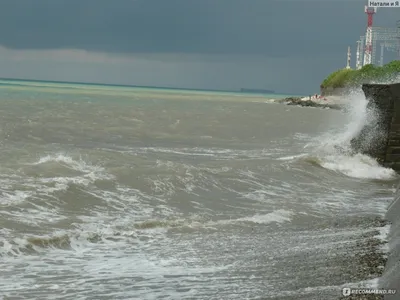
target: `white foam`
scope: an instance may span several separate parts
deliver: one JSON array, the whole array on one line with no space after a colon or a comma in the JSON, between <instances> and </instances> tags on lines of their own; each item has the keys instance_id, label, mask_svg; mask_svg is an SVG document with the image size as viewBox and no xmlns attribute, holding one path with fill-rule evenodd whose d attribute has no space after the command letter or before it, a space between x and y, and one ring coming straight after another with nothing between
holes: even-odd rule
<instances>
[{"instance_id":1,"label":"white foam","mask_svg":"<svg viewBox=\"0 0 400 300\"><path fill-rule=\"evenodd\" d=\"M0 178L0 204L1 206L14 208L0 211L0 216L16 222L31 226L40 227L44 224L52 224L68 218L60 213L63 208L57 205L53 205L51 200L58 199L55 193L67 190L71 184L77 185L87 188L94 184L98 180L112 180L115 178L103 168L86 162L81 158L75 159L70 156L61 153L43 156L33 163L26 163L18 170L17 174L2 174ZM45 165L54 162L61 165L65 168L73 170L69 175L63 177L62 170L57 177L57 169L54 169L53 165ZM15 207L24 203L29 203L29 207L21 209ZM46 172L50 173L47 177Z\"/></svg>"},{"instance_id":2,"label":"white foam","mask_svg":"<svg viewBox=\"0 0 400 300\"><path fill-rule=\"evenodd\" d=\"M90 164L86 162L80 157L79 160L74 159L70 156L63 153L59 153L55 154L52 154L44 156L39 158L39 160L35 162L30 164L31 165L39 165L51 162L56 162L68 167L74 170L79 171L84 173L99 172L104 170L102 167L95 165Z\"/></svg>"},{"instance_id":3,"label":"white foam","mask_svg":"<svg viewBox=\"0 0 400 300\"><path fill-rule=\"evenodd\" d=\"M11 190L1 190L0 201L0 205L5 205L5 206L19 204L24 202L35 193L27 191Z\"/></svg>"},{"instance_id":4,"label":"white foam","mask_svg":"<svg viewBox=\"0 0 400 300\"><path fill-rule=\"evenodd\" d=\"M376 236L375 237L381 240L384 244L380 246L381 250L385 252L385 253L389 252L389 244L387 243L388 241L388 236L390 232L390 229L391 225L389 224L378 228L379 234Z\"/></svg>"},{"instance_id":5,"label":"white foam","mask_svg":"<svg viewBox=\"0 0 400 300\"><path fill-rule=\"evenodd\" d=\"M123 147L118 149L112 148L102 148L99 150L130 154L136 156L140 154L144 154L159 153L190 157L188 156L199 157L207 157L216 159L221 160L227 160L234 159L238 160L249 159L262 159L270 156L275 152L279 153L283 149L261 149L243 150L237 149L215 148L201 148L197 147L191 148L174 148L152 147ZM211 137L205 137L208 138L213 138Z\"/></svg>"},{"instance_id":6,"label":"white foam","mask_svg":"<svg viewBox=\"0 0 400 300\"><path fill-rule=\"evenodd\" d=\"M376 160L368 156L360 154L353 155L355 156L334 155L326 156L324 160L321 162L321 166L328 169L335 171L340 172L350 177L365 179L374 179L389 180L398 177L395 171L391 169L382 167Z\"/></svg>"},{"instance_id":7,"label":"white foam","mask_svg":"<svg viewBox=\"0 0 400 300\"><path fill-rule=\"evenodd\" d=\"M299 158L306 157L309 155L307 154L298 154L300 155L296 155L281 157L277 158L277 160L288 161L295 160Z\"/></svg>"},{"instance_id":8,"label":"white foam","mask_svg":"<svg viewBox=\"0 0 400 300\"><path fill-rule=\"evenodd\" d=\"M267 214L257 214L253 216L249 217L240 218L235 221L242 221L255 223L260 224L266 224L275 222L278 223L290 222L294 213L291 211L280 209Z\"/></svg>"}]
</instances>

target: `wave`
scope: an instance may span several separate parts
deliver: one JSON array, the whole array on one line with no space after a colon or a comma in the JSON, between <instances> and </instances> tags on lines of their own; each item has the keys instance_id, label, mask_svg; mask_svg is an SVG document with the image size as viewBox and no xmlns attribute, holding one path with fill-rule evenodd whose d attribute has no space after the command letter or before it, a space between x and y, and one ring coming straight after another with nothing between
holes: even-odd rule
<instances>
[{"instance_id":1,"label":"wave","mask_svg":"<svg viewBox=\"0 0 400 300\"><path fill-rule=\"evenodd\" d=\"M235 220L237 221L241 221L254 223L261 224L266 224L275 222L278 223L290 222L294 213L291 211L280 209L267 214L257 214L253 216L249 217L245 217Z\"/></svg>"},{"instance_id":2,"label":"wave","mask_svg":"<svg viewBox=\"0 0 400 300\"><path fill-rule=\"evenodd\" d=\"M52 167L54 163L72 170L87 174L100 174L104 172L104 168L100 166L91 164L83 160L80 156L78 160L66 154L62 153L56 153L40 157L38 160L32 163L28 163L25 165L32 166L48 165ZM107 178L110 176L106 176Z\"/></svg>"},{"instance_id":3,"label":"wave","mask_svg":"<svg viewBox=\"0 0 400 300\"><path fill-rule=\"evenodd\" d=\"M280 160L289 161L294 161L301 160L341 174L350 177L361 179L371 179L389 181L399 178L394 170L382 166L372 157L359 153L355 153L350 144L351 140L359 134L365 124L372 124L377 122L377 113L373 108L367 109L367 101L361 91L356 91L347 96L348 109L346 115L345 126L343 126L343 120L339 118L335 121L330 130L319 135L311 139L304 147L305 153L284 157L277 158ZM364 142L369 144L369 139ZM371 141L374 138L370 137Z\"/></svg>"},{"instance_id":4,"label":"wave","mask_svg":"<svg viewBox=\"0 0 400 300\"><path fill-rule=\"evenodd\" d=\"M139 239L144 237L148 237L160 234L164 236L165 231L177 229L178 230L186 230L209 229L218 230L224 226L240 226L245 223L256 224L267 224L274 223L278 224L292 221L293 212L280 209L266 214L256 214L252 216L233 219L212 220L206 216L196 215L186 218L176 218L150 219L141 221L133 222L126 218L113 226L90 223L82 224L75 230L54 232L50 235L32 235L10 238L12 236L11 232L0 232L0 257L7 256L33 255L51 249L76 250L88 243L105 243L109 242L116 243L128 239Z\"/></svg>"},{"instance_id":5,"label":"wave","mask_svg":"<svg viewBox=\"0 0 400 300\"><path fill-rule=\"evenodd\" d=\"M233 159L238 160L259 159L263 159L267 158L271 156L275 153L279 153L282 149L277 148L273 149L268 148L252 150L248 150L217 148L202 148L198 147L190 148L185 147L181 148L148 147L114 147L112 148L99 148L100 150L134 155L143 154L167 154L179 156L190 157L206 157L215 159L220 160L229 160ZM208 137L203 136L204 139Z\"/></svg>"},{"instance_id":6,"label":"wave","mask_svg":"<svg viewBox=\"0 0 400 300\"><path fill-rule=\"evenodd\" d=\"M0 212L0 217L5 218L9 222L30 228L41 228L46 224L52 226L69 218L63 212L65 209L63 202L68 200L68 196L63 198L61 195L66 195L71 189L90 190L96 189L96 184L100 181L105 181L112 182L115 178L102 167L85 162L82 158L74 158L65 154L59 153L43 156L33 161L20 164L13 172L4 173L0 175L0 205L3 209Z\"/></svg>"},{"instance_id":7,"label":"wave","mask_svg":"<svg viewBox=\"0 0 400 300\"><path fill-rule=\"evenodd\" d=\"M350 177L362 179L373 179L389 181L399 178L395 171L389 168L382 167L376 160L366 155L358 154L347 156L338 154L334 155L325 156L324 159L320 159L319 157L309 158L309 160L318 164L322 167L333 171L338 172Z\"/></svg>"}]
</instances>

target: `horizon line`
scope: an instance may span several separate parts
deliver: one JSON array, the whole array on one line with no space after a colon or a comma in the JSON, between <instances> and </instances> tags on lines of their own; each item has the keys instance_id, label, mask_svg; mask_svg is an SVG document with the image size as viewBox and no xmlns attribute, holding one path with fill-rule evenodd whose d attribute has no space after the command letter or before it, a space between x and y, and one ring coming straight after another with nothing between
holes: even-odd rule
<instances>
[{"instance_id":1,"label":"horizon line","mask_svg":"<svg viewBox=\"0 0 400 300\"><path fill-rule=\"evenodd\" d=\"M35 82L42 82L68 84L87 85L102 86L100 85L107 86L121 87L142 88L158 89L175 90L198 91L222 92L234 93L247 94L254 94L252 93L243 92L239 89L235 90L213 89L192 88L176 87L143 85L138 85L118 84L98 82L87 82L69 81L47 80L40 79L18 78L8 78L0 77L0 80L18 81ZM275 92L274 94L279 95L295 95L297 94L285 93L279 93ZM255 88L242 88L245 89L251 89L256 90Z\"/></svg>"}]
</instances>

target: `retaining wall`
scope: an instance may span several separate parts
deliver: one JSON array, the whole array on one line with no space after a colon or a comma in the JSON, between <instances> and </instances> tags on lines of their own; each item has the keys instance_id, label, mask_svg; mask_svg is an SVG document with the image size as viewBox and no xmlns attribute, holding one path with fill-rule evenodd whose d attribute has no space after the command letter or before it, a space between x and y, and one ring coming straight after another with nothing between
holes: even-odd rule
<instances>
[{"instance_id":1,"label":"retaining wall","mask_svg":"<svg viewBox=\"0 0 400 300\"><path fill-rule=\"evenodd\" d=\"M373 108L377 114L375 120L372 124L368 124L361 130L360 134L351 141L352 147L357 151L371 156L375 158L383 165L392 168L400 173L400 83L395 84L363 84L362 88L368 101L368 108ZM391 224L388 240L389 251L388 258L383 274L379 281L379 287L383 289L397 289L396 295L385 295L384 300L400 300L400 184L396 192L394 201L390 205L386 214L386 218Z\"/></svg>"},{"instance_id":2,"label":"retaining wall","mask_svg":"<svg viewBox=\"0 0 400 300\"><path fill-rule=\"evenodd\" d=\"M395 199L390 206L386 215L386 219L391 222L391 226L388 238L389 253L383 275L380 279L379 283L379 287L383 289L396 289L397 293L394 295L385 295L384 300L400 300L400 188L397 188Z\"/></svg>"},{"instance_id":3,"label":"retaining wall","mask_svg":"<svg viewBox=\"0 0 400 300\"><path fill-rule=\"evenodd\" d=\"M395 84L364 84L362 88L368 101L368 108L374 108L376 120L370 124L365 125L358 136L351 141L352 147L355 151L366 154L377 159L383 165L394 169L399 172L400 170L400 83Z\"/></svg>"}]
</instances>

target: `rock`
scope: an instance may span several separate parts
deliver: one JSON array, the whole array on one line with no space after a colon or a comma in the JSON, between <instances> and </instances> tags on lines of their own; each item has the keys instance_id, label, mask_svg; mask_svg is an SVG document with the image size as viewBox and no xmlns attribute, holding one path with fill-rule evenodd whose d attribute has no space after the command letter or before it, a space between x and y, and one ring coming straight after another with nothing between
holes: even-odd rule
<instances>
[{"instance_id":1,"label":"rock","mask_svg":"<svg viewBox=\"0 0 400 300\"><path fill-rule=\"evenodd\" d=\"M337 104L327 103L319 103L315 101L311 100L302 100L302 98L298 97L289 97L287 98L281 99L276 102L280 103L284 103L288 105L297 105L307 107L312 107L327 108L341 110L345 108Z\"/></svg>"},{"instance_id":2,"label":"rock","mask_svg":"<svg viewBox=\"0 0 400 300\"><path fill-rule=\"evenodd\" d=\"M285 98L276 100L277 103L284 103L286 104L292 102L301 101L301 98L299 97L287 97L289 98Z\"/></svg>"}]
</instances>

